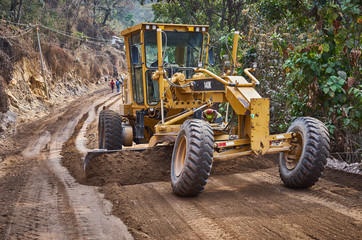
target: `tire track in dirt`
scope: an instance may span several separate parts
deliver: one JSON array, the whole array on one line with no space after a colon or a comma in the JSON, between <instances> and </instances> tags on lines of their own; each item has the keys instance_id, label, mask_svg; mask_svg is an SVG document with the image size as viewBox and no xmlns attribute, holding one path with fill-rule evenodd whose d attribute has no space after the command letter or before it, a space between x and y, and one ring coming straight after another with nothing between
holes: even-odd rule
<instances>
[{"instance_id":1,"label":"tire track in dirt","mask_svg":"<svg viewBox=\"0 0 362 240\"><path fill-rule=\"evenodd\" d=\"M247 183L238 181L231 175L227 175L225 176L219 176L210 179L209 186L211 191L206 193L211 196L204 199L206 200L201 205L211 206L208 211L213 214L218 224L228 231L232 231L238 239L247 237L250 238L276 239L283 239L284 234L295 237L302 238L303 234L295 231L292 233L279 228L280 223L274 223L270 221L265 222L265 219L270 218L267 211L259 209L256 204L270 205L265 199L260 199L260 188ZM217 199L217 205L213 206L210 200L214 198L214 195ZM239 207L241 214L234 214L232 209L238 209ZM238 202L229 201L232 199L243 199L242 201ZM228 196L225 202L222 200L224 195ZM249 195L254 197L252 198L248 197ZM220 209L224 209L221 212Z\"/></svg>"},{"instance_id":2,"label":"tire track in dirt","mask_svg":"<svg viewBox=\"0 0 362 240\"><path fill-rule=\"evenodd\" d=\"M181 216L192 229L194 232L198 232L203 238L212 239L237 239L239 235L233 235L231 230L229 229L222 228L218 222L217 216L210 215L209 210L202 205L198 204L196 199L191 199L177 197L175 194L170 195L169 188L160 187L161 185L156 185L156 184L151 186L158 191L158 192L173 209L176 212Z\"/></svg>"},{"instance_id":3,"label":"tire track in dirt","mask_svg":"<svg viewBox=\"0 0 362 240\"><path fill-rule=\"evenodd\" d=\"M215 219L217 224L228 232L233 232L237 239L283 239L287 236L292 239L294 238L301 239L305 238L305 234L300 231L286 227L287 222L281 221L275 221L274 215L274 210L280 208L275 200L264 197L270 194L270 189L265 189L264 186L251 182L239 181L232 175L225 175L211 178L208 184L210 191L205 192L205 197L201 203L198 202L194 203L201 206L208 206L207 210ZM269 206L273 211L269 211Z\"/></svg>"},{"instance_id":4,"label":"tire track in dirt","mask_svg":"<svg viewBox=\"0 0 362 240\"><path fill-rule=\"evenodd\" d=\"M94 188L77 183L75 179L68 173L67 169L59 164L61 157L60 153L62 150L62 144L58 143L62 141L56 140L53 145L50 145L50 152L49 159L54 172L58 173L62 176L61 180L68 187L67 191L70 197L72 206L76 215L77 222L83 227L82 236L87 239L98 239L113 238L116 236L126 239L130 237L127 233L126 227L117 219L110 215L111 207L110 203L102 200L101 198ZM93 109L95 105L109 100L98 99L100 100L94 102L90 108L82 113L79 114L79 121L72 126L65 127L65 129L75 129L77 124L78 125L82 126L83 122L81 119L85 119L88 115L89 109ZM63 139L67 139L72 133L64 134L68 137L61 136L67 131L61 129L57 132L58 136L54 136L54 138ZM107 222L103 222L101 216L105 216Z\"/></svg>"},{"instance_id":5,"label":"tire track in dirt","mask_svg":"<svg viewBox=\"0 0 362 240\"><path fill-rule=\"evenodd\" d=\"M120 95L115 95L104 101L101 101L101 103L97 103L97 105L93 104L93 105L87 113L87 115L86 119L82 124L82 126L77 136L75 143L77 150L82 154L82 158L83 160L85 156L89 150L86 146L86 140L87 142L86 134L88 126L92 124L95 121L97 121L97 117L102 109L98 109L103 105L105 105L105 108L108 109L112 106L117 102L120 101L119 96ZM113 101L110 103L108 102Z\"/></svg>"},{"instance_id":6,"label":"tire track in dirt","mask_svg":"<svg viewBox=\"0 0 362 240\"><path fill-rule=\"evenodd\" d=\"M350 205L348 206L343 205L334 201L333 200L339 195L326 191L328 190L321 190L320 186L315 187L313 190L295 190L289 189L281 185L280 179L277 177L269 174L265 172L258 172L251 174L240 174L236 176L243 180L264 182L269 184L276 185L280 185L279 190L281 192L289 197L294 198L301 200L319 204L345 215L353 218L362 224L362 213L361 211L362 203L358 206L351 204L351 199L345 203ZM339 197L339 200L342 200L342 197Z\"/></svg>"},{"instance_id":7,"label":"tire track in dirt","mask_svg":"<svg viewBox=\"0 0 362 240\"><path fill-rule=\"evenodd\" d=\"M5 229L2 233L5 239L108 239L112 238L127 239L131 238L122 222L111 215L111 204L103 200L101 196L94 187L85 186L81 185L74 180L65 168L60 165L60 153L63 143L70 135L79 120L88 110L90 104L97 104L110 96L93 101L97 94L92 97L76 103L65 111L54 115L49 118L43 118L44 122L38 122L39 124L29 124L33 126L31 130L37 134L27 139L27 145L24 149L23 154L27 169L23 170L29 175L24 178L25 184L19 191L19 196L13 208L9 209L8 222L3 225ZM19 162L20 169L26 167ZM9 171L13 170L9 167Z\"/></svg>"},{"instance_id":8,"label":"tire track in dirt","mask_svg":"<svg viewBox=\"0 0 362 240\"><path fill-rule=\"evenodd\" d=\"M277 177L264 172L254 172L256 173L242 174L236 174L236 177L241 180L252 182L258 182L272 185L280 194L285 195L290 199L292 199L292 204L288 204L288 211L292 211L292 214L287 214L287 216L300 215L298 219L303 221L310 226L305 229L306 235L313 238L320 238L321 235L325 238L344 239L355 239L355 237L346 237L350 235L356 234L356 226L361 226L361 217L360 210L362 206L360 203L359 210L347 207L335 201L329 196L321 194L317 189L298 190L286 188L285 186L281 185L280 179ZM333 224L336 222L345 223L343 224ZM289 217L292 221L297 222L293 218ZM298 205L305 206L302 208ZM345 198L343 202L347 201ZM332 224L334 227L330 228Z\"/></svg>"},{"instance_id":9,"label":"tire track in dirt","mask_svg":"<svg viewBox=\"0 0 362 240\"><path fill-rule=\"evenodd\" d=\"M169 203L154 189L153 184L130 185L122 187L114 183L106 186L102 190L106 196L111 196L108 191L111 191L117 195L112 195L115 202L114 207L114 211L121 211L125 213L122 217L123 220L128 227L135 239L200 239L199 233L192 230L192 228L185 222L183 218L179 218L180 214L169 207Z\"/></svg>"},{"instance_id":10,"label":"tire track in dirt","mask_svg":"<svg viewBox=\"0 0 362 240\"><path fill-rule=\"evenodd\" d=\"M34 142L29 143L29 145L22 151L22 155L25 157L32 157L38 155L42 149L44 149L49 142L51 137L51 135L49 131L44 131L44 133L39 136Z\"/></svg>"},{"instance_id":11,"label":"tire track in dirt","mask_svg":"<svg viewBox=\"0 0 362 240\"><path fill-rule=\"evenodd\" d=\"M285 187L278 176L277 167L249 172L212 176L209 181L204 192L196 198L181 198L173 194L169 182L156 182L133 185L121 186L114 184L105 185L102 189L106 197L109 196L114 204L113 212L119 216L129 227L135 239L256 239L360 239L362 225L360 219L361 203L355 202L347 206L342 204L350 198L343 198L338 192L329 194L328 190L331 182L323 180L316 186L308 190L296 190ZM359 192L353 192L352 196L357 197Z\"/></svg>"},{"instance_id":12,"label":"tire track in dirt","mask_svg":"<svg viewBox=\"0 0 362 240\"><path fill-rule=\"evenodd\" d=\"M31 169L32 173L26 183L19 199L16 204L12 219L7 230L6 235L11 239L47 239L51 238L60 239L67 239L61 237L65 234L68 236L80 237L77 231L77 225L75 219L74 213L69 211L69 200L63 187L58 183L53 178L40 163L35 166ZM38 163L39 159L26 159L29 161L33 161ZM44 154L42 154L37 156L37 158L41 157L44 161Z\"/></svg>"}]
</instances>

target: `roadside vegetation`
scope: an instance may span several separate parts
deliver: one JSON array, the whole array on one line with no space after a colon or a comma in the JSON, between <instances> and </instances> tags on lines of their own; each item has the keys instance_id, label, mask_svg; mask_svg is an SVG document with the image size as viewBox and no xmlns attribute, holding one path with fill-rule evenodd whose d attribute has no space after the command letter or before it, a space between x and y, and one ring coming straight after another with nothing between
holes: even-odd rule
<instances>
[{"instance_id":1,"label":"roadside vegetation","mask_svg":"<svg viewBox=\"0 0 362 240\"><path fill-rule=\"evenodd\" d=\"M260 92L271 99L271 132L285 132L293 118L301 116L313 116L324 122L328 128L331 136L334 155L349 162L361 161L362 151L362 109L361 56L362 6L359 1L343 0L288 0L284 1L272 0L237 1L238 0L198 1L187 0L181 1L160 1L153 5L155 20L159 22L209 24L212 44L217 50L218 65L214 66L214 70L223 71L228 57L226 42L231 46L232 37L229 33L236 30L241 31L237 70L240 75L245 67L257 67L256 75L261 81Z\"/></svg>"}]
</instances>

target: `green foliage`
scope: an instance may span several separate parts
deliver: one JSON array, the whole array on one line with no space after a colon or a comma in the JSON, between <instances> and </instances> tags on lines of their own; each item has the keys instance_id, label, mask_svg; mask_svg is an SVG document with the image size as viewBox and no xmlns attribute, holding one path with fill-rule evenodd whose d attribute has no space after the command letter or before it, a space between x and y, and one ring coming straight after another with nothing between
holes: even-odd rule
<instances>
[{"instance_id":1,"label":"green foliage","mask_svg":"<svg viewBox=\"0 0 362 240\"><path fill-rule=\"evenodd\" d=\"M281 11L281 9L286 10L284 9L288 9L289 3L288 1L271 0L268 0L264 1L260 1L260 3L258 5L260 13L266 18L272 21L272 22L276 22L280 20L281 18L285 17L286 12L285 11Z\"/></svg>"},{"instance_id":2,"label":"green foliage","mask_svg":"<svg viewBox=\"0 0 362 240\"><path fill-rule=\"evenodd\" d=\"M79 32L77 31L72 35L75 37L82 39L86 41L88 38L83 32Z\"/></svg>"},{"instance_id":3,"label":"green foliage","mask_svg":"<svg viewBox=\"0 0 362 240\"><path fill-rule=\"evenodd\" d=\"M182 24L206 24L211 26L209 31L212 44L215 44L223 36L232 31L232 29L244 30L247 26L248 19L241 10L246 8L247 4L243 1L238 1L234 0L225 2L221 0L211 1L202 1L185 0L181 1L158 1L152 5L156 22Z\"/></svg>"},{"instance_id":4,"label":"green foliage","mask_svg":"<svg viewBox=\"0 0 362 240\"><path fill-rule=\"evenodd\" d=\"M227 103L221 103L217 106L219 107L216 109L222 116L225 122L226 118L227 110L228 110L228 121L230 121L233 115L233 111L231 107L229 105L229 108L228 108Z\"/></svg>"},{"instance_id":5,"label":"green foliage","mask_svg":"<svg viewBox=\"0 0 362 240\"><path fill-rule=\"evenodd\" d=\"M252 25L241 43L242 48L238 55L240 66L237 74L241 74L244 68L249 67L251 62L256 62L258 66L256 76L261 82L261 86L258 90L262 95L271 98L271 132L286 131L290 121L294 118L300 116L313 116L323 121L330 131L333 142L334 151L356 151L362 147L361 128L362 124L361 83L361 39L362 23L360 6L354 1L340 1L336 2L319 0L287 1L263 0L249 6L250 10L248 14Z\"/></svg>"},{"instance_id":6,"label":"green foliage","mask_svg":"<svg viewBox=\"0 0 362 240\"><path fill-rule=\"evenodd\" d=\"M155 14L155 18L156 22L171 23L179 24L181 23L185 23L191 19L187 19L187 12L186 14L179 3L175 3L167 4L169 3L159 2L161 3L156 3L152 5L152 8Z\"/></svg>"},{"instance_id":7,"label":"green foliage","mask_svg":"<svg viewBox=\"0 0 362 240\"><path fill-rule=\"evenodd\" d=\"M271 37L272 42L273 44L273 48L278 50L279 53L281 57L285 56L286 54L287 46L287 42L283 39L279 33L274 33Z\"/></svg>"},{"instance_id":8,"label":"green foliage","mask_svg":"<svg viewBox=\"0 0 362 240\"><path fill-rule=\"evenodd\" d=\"M134 15L132 14L128 14L127 16L126 14L125 20L129 23L127 24L129 27L134 25L135 21L134 20Z\"/></svg>"},{"instance_id":9,"label":"green foliage","mask_svg":"<svg viewBox=\"0 0 362 240\"><path fill-rule=\"evenodd\" d=\"M300 42L293 50L289 51L287 59L283 65L284 70L287 74L287 82L285 94L286 100L291 105L291 112L292 116L302 116L306 115L313 116L323 120L329 128L330 132L335 139L344 138L351 133L357 134L356 141L352 140L353 144L349 144L343 151L357 149L361 147L361 139L357 136L361 134L362 119L361 115L362 109L361 84L361 63L360 59L361 53L361 41L360 37L361 29L361 24L357 22L359 12L357 4L350 1L343 1L340 6L329 2L322 5L318 11L318 15L323 21L323 25L315 25L315 27L319 27L318 34L311 36L304 42ZM281 53L285 52L287 42L278 36L273 38L275 46ZM298 18L298 13L294 15Z\"/></svg>"},{"instance_id":10,"label":"green foliage","mask_svg":"<svg viewBox=\"0 0 362 240\"><path fill-rule=\"evenodd\" d=\"M40 24L71 33L77 34L76 31L83 32L83 34L94 37L101 28L108 25L114 30L119 31L138 23L148 21L153 18L152 8L148 0L143 7L138 0L114 1L116 0L87 0L83 1L73 0L46 1L42 0L4 0L0 2L0 18L15 22L23 23Z\"/></svg>"}]
</instances>

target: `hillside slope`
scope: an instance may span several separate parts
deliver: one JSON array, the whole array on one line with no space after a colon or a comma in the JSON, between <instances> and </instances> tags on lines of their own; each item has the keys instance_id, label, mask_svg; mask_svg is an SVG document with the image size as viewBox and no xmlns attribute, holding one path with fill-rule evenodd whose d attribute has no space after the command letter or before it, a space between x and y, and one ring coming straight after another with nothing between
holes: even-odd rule
<instances>
[{"instance_id":1,"label":"hillside slope","mask_svg":"<svg viewBox=\"0 0 362 240\"><path fill-rule=\"evenodd\" d=\"M44 78L42 72L41 62L35 26L26 27L0 21L0 135L9 132L18 123L22 123L28 120L40 117L47 113L53 108L61 105L87 92L100 88L106 87L105 76L116 77L124 75L126 70L125 53L119 45L112 45L108 42L102 43L87 41L81 41L70 36L66 37L59 37L53 32L39 26L41 48L44 62L45 78L48 85L49 99L46 94ZM113 32L108 32L110 36L117 34Z\"/></svg>"}]
</instances>

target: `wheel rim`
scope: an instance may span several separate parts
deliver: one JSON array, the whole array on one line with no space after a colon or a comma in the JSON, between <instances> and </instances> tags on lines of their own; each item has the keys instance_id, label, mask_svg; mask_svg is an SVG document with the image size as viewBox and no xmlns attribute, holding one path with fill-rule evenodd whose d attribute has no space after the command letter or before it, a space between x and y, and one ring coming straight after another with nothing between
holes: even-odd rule
<instances>
[{"instance_id":1,"label":"wheel rim","mask_svg":"<svg viewBox=\"0 0 362 240\"><path fill-rule=\"evenodd\" d=\"M183 136L180 141L178 145L178 146L175 159L175 173L177 177L179 177L181 173L184 166L186 153L187 140L185 136Z\"/></svg>"},{"instance_id":2,"label":"wheel rim","mask_svg":"<svg viewBox=\"0 0 362 240\"><path fill-rule=\"evenodd\" d=\"M288 152L284 154L285 164L287 169L292 170L297 166L300 160L303 150L303 137L301 133L299 132L295 132L296 136L292 141L291 144L291 151Z\"/></svg>"}]
</instances>

